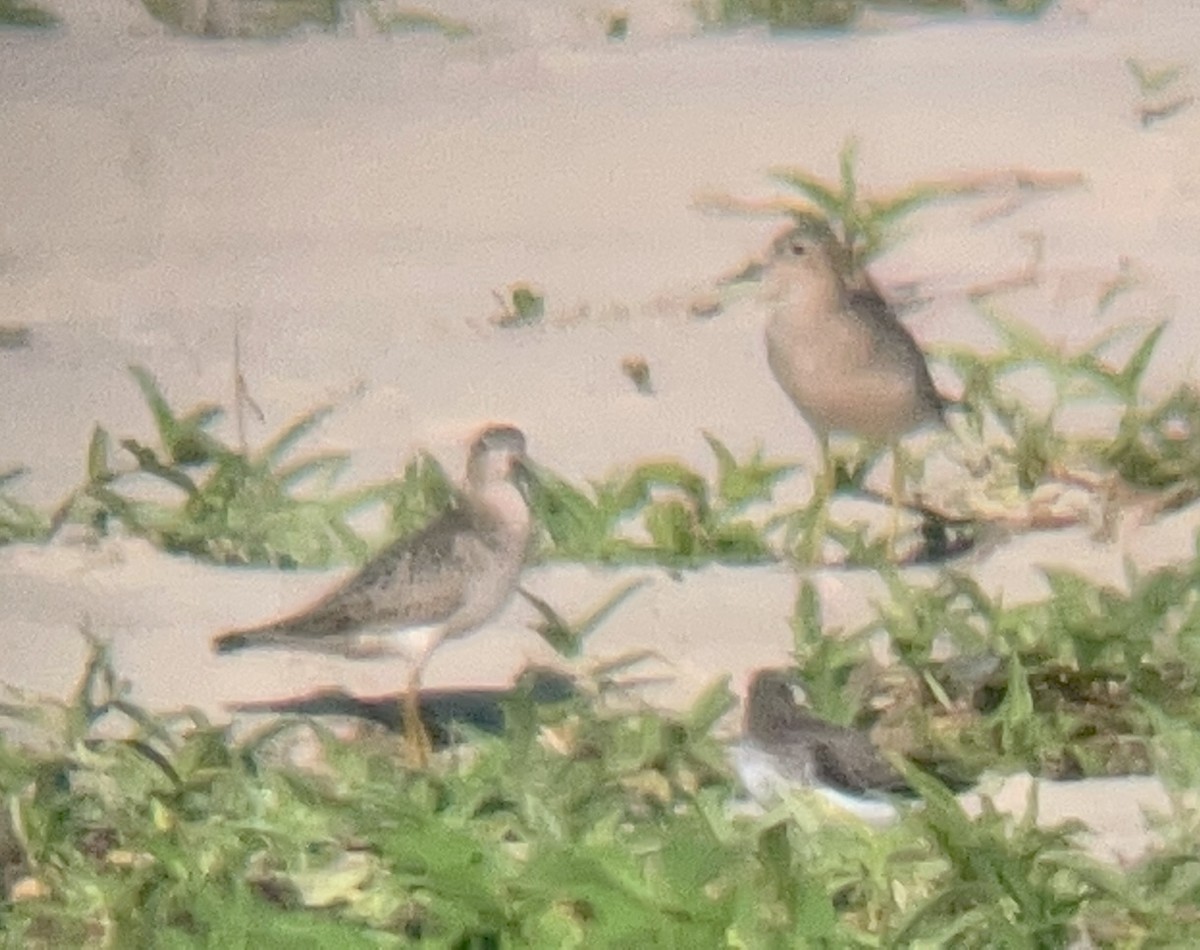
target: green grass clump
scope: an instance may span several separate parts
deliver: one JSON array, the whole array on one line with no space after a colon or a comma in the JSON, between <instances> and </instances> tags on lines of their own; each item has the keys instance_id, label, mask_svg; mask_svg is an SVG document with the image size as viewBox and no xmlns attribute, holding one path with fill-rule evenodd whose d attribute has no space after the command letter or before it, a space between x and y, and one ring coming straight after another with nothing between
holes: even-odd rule
<instances>
[{"instance_id":1,"label":"green grass clump","mask_svg":"<svg viewBox=\"0 0 1200 950\"><path fill-rule=\"evenodd\" d=\"M799 674L813 707L829 718L847 724L882 709L883 725L903 735L921 760L952 763L952 773L968 777L988 768L1021 770L1056 778L1153 772L1169 746L1176 754L1165 759L1184 775L1200 769L1200 744L1179 741L1200 729L1200 639L1200 598L1196 594L1200 573L1200 556L1190 564L1141 575L1130 565L1124 590L1098 584L1064 569L1046 569L1047 599L1008 607L966 576L948 571L931 588L913 588L894 572L885 572L891 596L873 623L847 636L822 630L817 600L810 584L803 585L793 623ZM866 643L884 633L897 665L879 671Z\"/></svg>"},{"instance_id":2,"label":"green grass clump","mask_svg":"<svg viewBox=\"0 0 1200 950\"><path fill-rule=\"evenodd\" d=\"M888 247L901 220L928 203L956 195L956 191L944 183L917 183L887 195L867 195L858 180L856 139L850 138L844 144L839 154L839 176L836 184L801 168L783 168L772 171L772 178L798 192L813 208L798 208L792 215L798 219L815 215L828 224L846 251L848 276L859 274L868 262Z\"/></svg>"},{"instance_id":3,"label":"green grass clump","mask_svg":"<svg viewBox=\"0 0 1200 950\"><path fill-rule=\"evenodd\" d=\"M764 23L774 30L813 30L846 28L854 25L865 10L873 8L884 10L910 9L922 13L966 12L969 8L965 0L703 0L698 5L701 18L705 23L736 26L752 23ZM1050 0L989 0L989 5L995 12L1020 16L1038 16L1049 4Z\"/></svg>"},{"instance_id":4,"label":"green grass clump","mask_svg":"<svg viewBox=\"0 0 1200 950\"><path fill-rule=\"evenodd\" d=\"M46 28L56 26L61 22L57 16L34 5L22 3L17 0L0 0L0 27L6 26L36 28Z\"/></svg>"},{"instance_id":5,"label":"green grass clump","mask_svg":"<svg viewBox=\"0 0 1200 950\"><path fill-rule=\"evenodd\" d=\"M424 514L425 495L438 481L438 474L417 463L409 470L422 498L414 502L412 485L377 486L338 496L330 490L348 459L341 453L322 453L291 460L292 449L331 413L331 406L310 411L290 425L254 453L222 442L209 431L224 411L219 407L206 404L179 414L168 403L151 374L139 366L130 370L142 392L158 429L159 445L153 446L129 437L119 444L133 461L133 467L114 468L112 440L105 429L96 426L88 452L86 482L60 510L58 520L82 520L103 534L114 520L132 534L147 538L168 551L189 554L222 563L320 566L365 558L368 546L346 522L349 515L369 504L392 500L399 526L413 528ZM136 489L147 478L182 498L177 502L151 500Z\"/></svg>"},{"instance_id":6,"label":"green grass clump","mask_svg":"<svg viewBox=\"0 0 1200 950\"><path fill-rule=\"evenodd\" d=\"M544 532L542 556L551 559L611 563L649 561L684 566L714 561L748 563L774 559L767 535L771 528L745 517L747 507L770 500L773 486L794 468L788 464L765 461L758 450L741 463L718 438L705 434L718 466L715 485L679 461L643 462L631 472L593 483L590 491L576 487L548 470L538 469L532 504ZM645 541L626 537L622 529L635 520L647 537Z\"/></svg>"},{"instance_id":7,"label":"green grass clump","mask_svg":"<svg viewBox=\"0 0 1200 950\"><path fill-rule=\"evenodd\" d=\"M428 32L438 33L449 39L463 39L474 35L476 31L470 24L426 10L415 8L407 8L396 10L385 9L386 4L367 4L368 13L379 32L384 33Z\"/></svg>"},{"instance_id":8,"label":"green grass clump","mask_svg":"<svg viewBox=\"0 0 1200 950\"><path fill-rule=\"evenodd\" d=\"M508 702L504 735L472 738L469 755L451 749L422 772L406 767L396 737L375 732L343 743L309 720L277 720L238 740L197 713L162 718L136 706L103 647L95 644L79 689L65 704L21 699L0 708L37 735L27 746L0 737L0 885L0 929L11 947L196 946L522 946L547 948L641 946L1065 946L1086 931L1118 940L1149 934L1183 934L1200 909L1191 879L1197 864L1183 846L1188 813L1163 826L1168 843L1144 865L1124 876L1089 859L1073 841L1074 826L1039 829L1032 814L1018 821L987 809L975 820L934 780L909 770L924 804L882 831L834 814L803 792L761 817L736 817L728 809L733 787L712 727L731 704L727 686L717 682L684 714L621 710L600 692L538 707L520 688ZM288 748L302 735L316 741L322 762L314 771L290 765Z\"/></svg>"},{"instance_id":9,"label":"green grass clump","mask_svg":"<svg viewBox=\"0 0 1200 950\"><path fill-rule=\"evenodd\" d=\"M521 282L509 286L503 293L497 291L492 294L500 308L492 320L497 326L509 328L536 325L541 323L545 315L545 300L542 292L529 283Z\"/></svg>"},{"instance_id":10,"label":"green grass clump","mask_svg":"<svg viewBox=\"0 0 1200 950\"><path fill-rule=\"evenodd\" d=\"M19 479L25 473L23 469L17 468L0 474L0 545L17 541L31 541L42 540L48 535L50 528L50 519L36 508L20 501L7 490L7 486Z\"/></svg>"},{"instance_id":11,"label":"green grass clump","mask_svg":"<svg viewBox=\"0 0 1200 950\"><path fill-rule=\"evenodd\" d=\"M965 418L968 430L988 447L994 461L1027 493L1048 480L1059 479L1097 485L1109 477L1128 494L1137 491L1157 496L1153 506L1158 512L1176 509L1200 497L1200 392L1185 382L1153 403L1144 399L1144 378L1167 325L1159 324L1146 333L1123 362L1115 365L1106 355L1119 336L1111 333L1078 352L1069 352L1050 342L1032 328L984 308L984 315L1002 341L999 351L986 355L963 349L945 349L939 354L963 379ZM1009 392L1004 383L1014 373L1035 370L1052 384L1050 405L1035 410ZM1115 421L1108 434L1079 436L1060 421L1067 410L1081 405L1110 408Z\"/></svg>"},{"instance_id":12,"label":"green grass clump","mask_svg":"<svg viewBox=\"0 0 1200 950\"><path fill-rule=\"evenodd\" d=\"M455 486L434 458L422 454L409 461L401 478L335 493L332 489L349 459L340 452L293 457L296 446L329 416L333 407L321 407L304 414L255 451L223 442L211 432L225 410L207 403L180 413L170 405L152 375L141 367L131 367L157 428L158 445L127 437L118 443L129 463L114 460L117 451L107 430L97 425L88 448L85 482L48 518L1 490L18 472L0 479L0 542L42 539L66 522L84 523L102 535L115 524L168 550L222 563L319 566L363 560L371 546L356 534L346 519L367 507L384 505L390 514L387 537L403 536L417 530L454 502ZM603 562L642 561L686 565L718 561L742 563L774 559L769 518L760 523L743 516L749 506L769 502L774 484L793 469L792 465L764 460L759 450L740 462L716 436L706 435L717 465L715 483L677 461L649 462L584 490L539 466L531 502L543 530L540 557ZM147 495L147 479L181 500L168 502ZM648 540L630 540L621 533L630 521L640 524Z\"/></svg>"},{"instance_id":13,"label":"green grass clump","mask_svg":"<svg viewBox=\"0 0 1200 950\"><path fill-rule=\"evenodd\" d=\"M860 4L854 0L720 0L714 8L706 10L706 18L711 22L732 25L756 22L765 22L773 28L781 30L838 28L850 26L856 20L860 10Z\"/></svg>"},{"instance_id":14,"label":"green grass clump","mask_svg":"<svg viewBox=\"0 0 1200 950\"><path fill-rule=\"evenodd\" d=\"M851 290L877 290L866 275L865 266L902 236L901 225L905 218L928 205L940 201L1003 194L1011 195L1011 202L1039 191L1077 187L1083 183L1083 176L1075 172L1043 172L1013 169L961 174L913 183L887 191L867 188L859 179L857 140L852 136L845 141L838 155L838 175L834 181L803 167L780 167L770 170L771 178L795 192L765 203L717 195L707 198L703 204L717 211L759 215L765 210L789 215L798 223L827 228L843 251L838 263ZM730 284L760 276L762 265L756 262L723 283Z\"/></svg>"},{"instance_id":15,"label":"green grass clump","mask_svg":"<svg viewBox=\"0 0 1200 950\"><path fill-rule=\"evenodd\" d=\"M152 16L169 27L184 34L211 37L267 38L283 36L309 25L330 29L336 26L340 17L339 4L334 0L239 0L219 8L191 0L142 0L143 5Z\"/></svg>"},{"instance_id":16,"label":"green grass clump","mask_svg":"<svg viewBox=\"0 0 1200 950\"><path fill-rule=\"evenodd\" d=\"M19 324L0 324L0 350L10 350L25 349L31 346L33 335L32 328Z\"/></svg>"}]
</instances>

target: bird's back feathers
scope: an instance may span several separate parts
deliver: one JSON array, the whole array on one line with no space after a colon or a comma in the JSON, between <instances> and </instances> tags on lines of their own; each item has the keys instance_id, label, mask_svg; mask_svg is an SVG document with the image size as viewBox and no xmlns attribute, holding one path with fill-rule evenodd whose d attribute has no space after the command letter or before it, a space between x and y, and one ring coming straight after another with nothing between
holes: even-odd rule
<instances>
[{"instance_id":1,"label":"bird's back feathers","mask_svg":"<svg viewBox=\"0 0 1200 950\"><path fill-rule=\"evenodd\" d=\"M795 702L790 671L769 669L759 671L752 681L747 702L746 734L760 747L778 760L781 768L795 781L805 784L822 783L857 795L872 791L901 792L908 790L907 782L882 755L866 733L823 720Z\"/></svg>"},{"instance_id":2,"label":"bird's back feathers","mask_svg":"<svg viewBox=\"0 0 1200 950\"><path fill-rule=\"evenodd\" d=\"M358 572L309 607L279 621L226 634L216 639L214 647L219 654L255 647L287 647L343 653L351 636L366 625L397 628L446 622L464 603L472 577L483 571L501 541L497 532L474 513L469 505L459 503L418 533L397 540L380 551Z\"/></svg>"},{"instance_id":3,"label":"bird's back feathers","mask_svg":"<svg viewBox=\"0 0 1200 950\"><path fill-rule=\"evenodd\" d=\"M933 382L924 354L911 333L903 324L892 306L874 290L855 290L847 293L848 309L871 334L874 352L880 356L901 361L911 370L915 381L919 403L925 410L929 418L941 421L944 417L945 401Z\"/></svg>"}]
</instances>

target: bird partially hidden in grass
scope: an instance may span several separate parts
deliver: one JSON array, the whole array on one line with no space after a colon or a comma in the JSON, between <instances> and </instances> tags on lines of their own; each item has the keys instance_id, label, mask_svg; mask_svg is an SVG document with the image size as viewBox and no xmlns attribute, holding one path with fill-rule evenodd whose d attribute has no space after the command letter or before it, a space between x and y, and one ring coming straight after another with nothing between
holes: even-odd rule
<instances>
[{"instance_id":1,"label":"bird partially hidden in grass","mask_svg":"<svg viewBox=\"0 0 1200 950\"><path fill-rule=\"evenodd\" d=\"M400 653L411 662L405 705L406 733L412 757L422 766L428 759L429 743L419 716L419 691L423 670L438 646L446 640L471 634L500 612L516 588L530 538L532 518L522 487L526 453L525 435L510 425L490 425L476 436L469 452L465 483L453 507L421 531L387 545L359 571L310 606L283 619L217 636L212 645L219 655L257 648L274 648L338 654L361 660Z\"/></svg>"},{"instance_id":2,"label":"bird partially hidden in grass","mask_svg":"<svg viewBox=\"0 0 1200 950\"><path fill-rule=\"evenodd\" d=\"M828 505L834 490L836 475L830 454L830 433L849 433L876 445L889 445L893 448L892 511L888 539L889 556L894 548L903 475L902 465L895 455L901 437L920 426L944 423L945 402L933 383L922 350L864 272L853 273L849 252L823 221L806 218L775 238L761 269L764 296L769 312L766 334L768 363L777 381L818 437L824 469L815 489L819 517L810 535L808 560L816 560L824 537Z\"/></svg>"},{"instance_id":3,"label":"bird partially hidden in grass","mask_svg":"<svg viewBox=\"0 0 1200 950\"><path fill-rule=\"evenodd\" d=\"M800 787L812 788L830 803L873 824L884 824L896 818L896 810L888 796L912 794L902 775L886 760L864 732L825 721L797 703L795 693L797 687L792 670L770 668L755 672L747 692L743 736L730 747L730 758L747 792L761 806L770 807L788 790Z\"/></svg>"}]
</instances>

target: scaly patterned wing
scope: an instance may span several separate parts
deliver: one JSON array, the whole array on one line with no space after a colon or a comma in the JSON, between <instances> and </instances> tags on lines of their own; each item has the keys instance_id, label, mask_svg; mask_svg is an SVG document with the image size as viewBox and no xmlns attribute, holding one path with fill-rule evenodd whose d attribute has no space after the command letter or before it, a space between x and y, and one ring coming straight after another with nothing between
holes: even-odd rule
<instances>
[{"instance_id":1,"label":"scaly patterned wing","mask_svg":"<svg viewBox=\"0 0 1200 950\"><path fill-rule=\"evenodd\" d=\"M392 543L373 557L361 570L311 606L282 620L223 635L215 644L219 653L251 647L275 645L317 650L338 649L345 637L367 625L400 628L442 622L458 609L466 595L471 573L476 570L486 541L475 528L466 505L450 510L421 531Z\"/></svg>"}]
</instances>

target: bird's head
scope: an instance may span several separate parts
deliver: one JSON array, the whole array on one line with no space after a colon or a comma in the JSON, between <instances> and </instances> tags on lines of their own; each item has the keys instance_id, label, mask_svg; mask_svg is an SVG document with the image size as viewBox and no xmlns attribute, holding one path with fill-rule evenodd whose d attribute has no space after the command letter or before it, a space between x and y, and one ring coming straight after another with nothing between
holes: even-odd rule
<instances>
[{"instance_id":1,"label":"bird's head","mask_svg":"<svg viewBox=\"0 0 1200 950\"><path fill-rule=\"evenodd\" d=\"M745 725L747 733L757 736L765 736L787 728L798 720L807 719L809 713L797 702L797 693L800 687L793 670L780 668L769 668L757 671L752 678L748 689L745 712Z\"/></svg>"},{"instance_id":2,"label":"bird's head","mask_svg":"<svg viewBox=\"0 0 1200 950\"><path fill-rule=\"evenodd\" d=\"M506 481L520 484L526 470L526 440L522 431L511 425L491 425L480 432L473 441L467 465L467 479L470 484L478 488Z\"/></svg>"},{"instance_id":3,"label":"bird's head","mask_svg":"<svg viewBox=\"0 0 1200 950\"><path fill-rule=\"evenodd\" d=\"M847 249L824 220L813 216L798 217L773 240L768 250L764 264L764 273L785 273L796 276L806 274L825 276L831 274L843 276L850 270L850 255Z\"/></svg>"}]
</instances>

